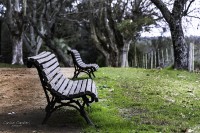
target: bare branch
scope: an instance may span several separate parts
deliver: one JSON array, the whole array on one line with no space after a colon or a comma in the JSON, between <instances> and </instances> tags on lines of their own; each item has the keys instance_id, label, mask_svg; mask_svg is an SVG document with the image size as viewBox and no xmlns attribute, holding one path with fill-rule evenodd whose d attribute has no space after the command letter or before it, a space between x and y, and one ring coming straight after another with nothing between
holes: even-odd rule
<instances>
[{"instance_id":1,"label":"bare branch","mask_svg":"<svg viewBox=\"0 0 200 133\"><path fill-rule=\"evenodd\" d=\"M191 0L185 11L183 11L183 16L189 15L188 14L188 12L191 5L195 0Z\"/></svg>"},{"instance_id":2,"label":"bare branch","mask_svg":"<svg viewBox=\"0 0 200 133\"><path fill-rule=\"evenodd\" d=\"M187 17L196 18L196 19L200 19L200 17L191 15L187 15Z\"/></svg>"},{"instance_id":3,"label":"bare branch","mask_svg":"<svg viewBox=\"0 0 200 133\"><path fill-rule=\"evenodd\" d=\"M165 4L166 3L164 3L160 0L151 0L151 2L155 4L159 9L163 15L163 16L167 22L170 22L171 17L171 13Z\"/></svg>"}]
</instances>

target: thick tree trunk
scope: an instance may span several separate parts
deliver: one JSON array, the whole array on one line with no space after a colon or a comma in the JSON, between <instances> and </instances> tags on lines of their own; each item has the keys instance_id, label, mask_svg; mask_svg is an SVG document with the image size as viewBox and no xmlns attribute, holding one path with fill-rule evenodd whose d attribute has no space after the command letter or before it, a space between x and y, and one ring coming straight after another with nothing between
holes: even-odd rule
<instances>
[{"instance_id":1,"label":"thick tree trunk","mask_svg":"<svg viewBox=\"0 0 200 133\"><path fill-rule=\"evenodd\" d=\"M20 36L21 37L15 36L13 37L12 38L13 42L13 46L12 50L13 48L12 53L13 51L12 56L13 54L12 60L12 64L19 64L23 65L24 64L23 59L23 54L22 41L22 37Z\"/></svg>"},{"instance_id":2,"label":"thick tree trunk","mask_svg":"<svg viewBox=\"0 0 200 133\"><path fill-rule=\"evenodd\" d=\"M118 64L119 60L118 61L119 57L118 59L119 55L119 52L117 51L111 51L113 52L109 53L110 58L109 59L109 66L116 67L118 67L119 62Z\"/></svg>"},{"instance_id":3,"label":"thick tree trunk","mask_svg":"<svg viewBox=\"0 0 200 133\"><path fill-rule=\"evenodd\" d=\"M13 5L12 1L11 3L11 0L8 0L7 3L7 12L6 17L7 17L6 21L8 25L9 30L10 30L12 41L12 55L13 53L12 60L12 64L24 64L23 59L23 50L22 45L23 27L24 25L22 21L22 18L20 6L20 2L19 0L15 0Z\"/></svg>"},{"instance_id":4,"label":"thick tree trunk","mask_svg":"<svg viewBox=\"0 0 200 133\"><path fill-rule=\"evenodd\" d=\"M186 69L187 71L188 67L188 45L186 43L182 28L181 20L176 21L171 26L170 24L170 29L171 33L173 46L174 52L174 68L177 69Z\"/></svg>"},{"instance_id":5,"label":"thick tree trunk","mask_svg":"<svg viewBox=\"0 0 200 133\"><path fill-rule=\"evenodd\" d=\"M120 51L120 57L119 66L122 67L128 67L128 51L123 49Z\"/></svg>"}]
</instances>

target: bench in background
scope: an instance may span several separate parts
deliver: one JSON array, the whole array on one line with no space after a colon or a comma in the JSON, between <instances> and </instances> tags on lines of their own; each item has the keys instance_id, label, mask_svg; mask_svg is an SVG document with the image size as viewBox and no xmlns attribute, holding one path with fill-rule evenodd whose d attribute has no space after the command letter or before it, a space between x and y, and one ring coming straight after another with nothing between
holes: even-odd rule
<instances>
[{"instance_id":1,"label":"bench in background","mask_svg":"<svg viewBox=\"0 0 200 133\"><path fill-rule=\"evenodd\" d=\"M63 106L68 106L73 107L79 111L81 115L86 121L88 124L92 124L93 125L92 121L90 120L85 110L84 109L85 105L89 106L89 104L95 101L96 102L98 101L97 90L94 81L90 79L76 80L71 80L65 77L62 73L58 61L56 57L53 53L49 52L43 52L38 55L31 57L28 58L27 66L30 67L33 65L36 67L40 78L40 80L46 96L47 102L48 103L45 109L46 113L46 117L44 119L42 123L45 124L48 119L54 111Z\"/></svg>"},{"instance_id":2,"label":"bench in background","mask_svg":"<svg viewBox=\"0 0 200 133\"><path fill-rule=\"evenodd\" d=\"M88 74L91 79L92 77L91 75L92 73L93 77L95 77L94 72L95 71L97 71L99 67L97 64L86 64L83 62L79 52L76 50L68 50L68 53L71 54L73 61L75 69L74 75L73 78L77 78L80 73L80 72L84 72Z\"/></svg>"}]
</instances>

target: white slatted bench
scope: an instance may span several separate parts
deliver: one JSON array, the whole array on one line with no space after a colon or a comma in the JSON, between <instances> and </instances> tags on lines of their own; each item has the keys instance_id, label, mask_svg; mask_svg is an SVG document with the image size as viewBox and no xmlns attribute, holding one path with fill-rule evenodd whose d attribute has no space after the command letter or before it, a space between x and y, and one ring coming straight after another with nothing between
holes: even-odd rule
<instances>
[{"instance_id":1,"label":"white slatted bench","mask_svg":"<svg viewBox=\"0 0 200 133\"><path fill-rule=\"evenodd\" d=\"M91 75L91 74L95 77L94 73L93 72L98 70L99 66L96 64L85 64L82 60L80 54L77 50L68 50L68 53L71 54L73 61L75 69L74 76L73 78L77 78L80 73L80 72L84 72L88 74L90 78L92 78Z\"/></svg>"},{"instance_id":2,"label":"white slatted bench","mask_svg":"<svg viewBox=\"0 0 200 133\"><path fill-rule=\"evenodd\" d=\"M95 101L96 102L98 101L97 90L94 81L90 79L76 80L71 80L67 78L62 74L58 61L54 53L44 51L46 52L43 52L38 55L32 57L28 57L27 67L32 67L33 65L37 68L40 79L42 85L47 99L47 103L48 103L45 109L46 113L46 115L42 123L45 124L48 119L54 111L63 106L68 106L73 107L79 111L81 115L86 121L88 124L92 124L93 125L92 121L90 120L85 110L84 109L85 105L89 106L89 104Z\"/></svg>"}]
</instances>

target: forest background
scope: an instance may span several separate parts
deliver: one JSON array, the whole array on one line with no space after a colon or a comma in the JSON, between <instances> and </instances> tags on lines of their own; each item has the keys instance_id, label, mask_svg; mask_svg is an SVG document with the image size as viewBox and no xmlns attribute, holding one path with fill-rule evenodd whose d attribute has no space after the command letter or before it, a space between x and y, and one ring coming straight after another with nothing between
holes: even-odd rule
<instances>
[{"instance_id":1,"label":"forest background","mask_svg":"<svg viewBox=\"0 0 200 133\"><path fill-rule=\"evenodd\" d=\"M53 51L58 57L63 66L72 66L70 58L67 54L67 49L72 48L76 49L80 52L83 59L86 63L96 62L101 66L124 67L138 67L149 68L168 67L172 66L177 69L188 69L190 59L189 50L190 44L193 44L194 69L199 69L200 57L199 36L188 36L187 32L187 28L181 24L191 25L198 30L199 11L197 0L182 0L166 1L159 0L157 1L151 0L146 1L140 0L58 0L0 0L1 13L0 26L1 33L0 37L0 53L1 57L0 61L3 63L20 64L26 64L27 57L35 55L42 51L47 50ZM156 34L152 27L161 28L160 35ZM144 32L146 32L146 36L141 36ZM166 36L167 31L171 32Z\"/></svg>"}]
</instances>

